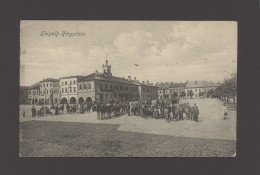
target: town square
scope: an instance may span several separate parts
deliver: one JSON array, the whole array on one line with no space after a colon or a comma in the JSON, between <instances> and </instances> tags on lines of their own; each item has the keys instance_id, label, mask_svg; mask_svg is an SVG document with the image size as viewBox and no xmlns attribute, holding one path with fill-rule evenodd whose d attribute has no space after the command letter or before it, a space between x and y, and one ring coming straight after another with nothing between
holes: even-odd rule
<instances>
[{"instance_id":1,"label":"town square","mask_svg":"<svg viewBox=\"0 0 260 175\"><path fill-rule=\"evenodd\" d=\"M142 24L136 21L124 22L120 21L116 22L89 21L75 22L55 22L24 21L21 26L20 91L19 136L19 156L24 157L232 157L236 156L237 89L236 56L236 22L146 22ZM61 30L60 26L66 26L68 31L76 25L76 30L85 34L77 37L65 38L61 36L52 37L39 35L42 29L38 26L46 27L48 32ZM26 32L30 26L34 32ZM211 36L210 32L215 32L216 36Z\"/></svg>"}]
</instances>

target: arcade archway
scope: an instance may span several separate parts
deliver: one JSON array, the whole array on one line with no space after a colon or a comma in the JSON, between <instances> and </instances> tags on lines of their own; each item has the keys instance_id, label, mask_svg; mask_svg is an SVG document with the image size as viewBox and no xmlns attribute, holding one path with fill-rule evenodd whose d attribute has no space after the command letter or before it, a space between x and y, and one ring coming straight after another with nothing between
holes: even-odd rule
<instances>
[{"instance_id":1,"label":"arcade archway","mask_svg":"<svg viewBox=\"0 0 260 175\"><path fill-rule=\"evenodd\" d=\"M92 100L89 96L86 100L87 103L91 103L92 101Z\"/></svg>"},{"instance_id":2,"label":"arcade archway","mask_svg":"<svg viewBox=\"0 0 260 175\"><path fill-rule=\"evenodd\" d=\"M63 99L62 97L61 104L66 104L67 103L67 99L64 97Z\"/></svg>"},{"instance_id":3,"label":"arcade archway","mask_svg":"<svg viewBox=\"0 0 260 175\"><path fill-rule=\"evenodd\" d=\"M80 103L84 102L84 100L81 96L78 100L79 104Z\"/></svg>"},{"instance_id":4,"label":"arcade archway","mask_svg":"<svg viewBox=\"0 0 260 175\"><path fill-rule=\"evenodd\" d=\"M71 97L70 99L70 103L76 103L76 98L75 97Z\"/></svg>"}]
</instances>

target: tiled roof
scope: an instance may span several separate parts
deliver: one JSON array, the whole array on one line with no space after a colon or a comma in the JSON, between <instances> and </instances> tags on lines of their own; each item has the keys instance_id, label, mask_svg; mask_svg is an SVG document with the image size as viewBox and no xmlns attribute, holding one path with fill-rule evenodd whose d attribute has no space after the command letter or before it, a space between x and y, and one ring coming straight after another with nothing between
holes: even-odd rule
<instances>
[{"instance_id":1,"label":"tiled roof","mask_svg":"<svg viewBox=\"0 0 260 175\"><path fill-rule=\"evenodd\" d=\"M164 83L156 83L155 86L158 87L159 91L161 89L169 89L172 84L173 83L169 83L168 82Z\"/></svg>"},{"instance_id":2,"label":"tiled roof","mask_svg":"<svg viewBox=\"0 0 260 175\"><path fill-rule=\"evenodd\" d=\"M188 81L187 86L185 87L189 88L193 88L204 87L215 87L219 86L219 84L211 82L203 81L196 81L196 84L195 81Z\"/></svg>"},{"instance_id":3,"label":"tiled roof","mask_svg":"<svg viewBox=\"0 0 260 175\"><path fill-rule=\"evenodd\" d=\"M94 73L93 73L89 75L81 78L81 79L78 80L78 82L93 80L98 80L112 82L122 83L126 84L137 85L150 86L154 86L150 84L148 84L150 85L142 83L133 81L134 80L128 81L128 79L112 76L106 76L102 73L98 73L97 75Z\"/></svg>"},{"instance_id":4,"label":"tiled roof","mask_svg":"<svg viewBox=\"0 0 260 175\"><path fill-rule=\"evenodd\" d=\"M211 82L204 81L204 87L216 87L221 86L219 84Z\"/></svg>"},{"instance_id":5,"label":"tiled roof","mask_svg":"<svg viewBox=\"0 0 260 175\"><path fill-rule=\"evenodd\" d=\"M104 74L98 73L97 75L94 73L93 73L89 75L81 78L82 79L77 80L80 82L83 81L94 80L98 80L105 81L114 82L127 84L131 84L133 84L131 85L135 84L130 81L128 81L128 79L121 78L113 76L105 76Z\"/></svg>"},{"instance_id":6,"label":"tiled roof","mask_svg":"<svg viewBox=\"0 0 260 175\"><path fill-rule=\"evenodd\" d=\"M132 81L135 85L142 86L148 86L157 87L151 84L147 84L135 81L132 80Z\"/></svg>"},{"instance_id":7,"label":"tiled roof","mask_svg":"<svg viewBox=\"0 0 260 175\"><path fill-rule=\"evenodd\" d=\"M40 84L42 82L51 82L49 81L54 82L59 81L59 79L49 78L45 79L44 78L41 82L40 80Z\"/></svg>"},{"instance_id":8,"label":"tiled roof","mask_svg":"<svg viewBox=\"0 0 260 175\"><path fill-rule=\"evenodd\" d=\"M74 78L80 79L86 77L82 75L77 75L75 76L69 76L58 78L61 79Z\"/></svg>"},{"instance_id":9,"label":"tiled roof","mask_svg":"<svg viewBox=\"0 0 260 175\"><path fill-rule=\"evenodd\" d=\"M197 88L201 87L202 88L204 84L204 81L188 81L187 84L186 88Z\"/></svg>"},{"instance_id":10,"label":"tiled roof","mask_svg":"<svg viewBox=\"0 0 260 175\"><path fill-rule=\"evenodd\" d=\"M40 84L39 83L35 83L35 84L29 87L28 89L39 89L40 88Z\"/></svg>"},{"instance_id":11,"label":"tiled roof","mask_svg":"<svg viewBox=\"0 0 260 175\"><path fill-rule=\"evenodd\" d=\"M184 83L174 83L173 88L179 88L184 87L185 88L187 84L186 82Z\"/></svg>"}]
</instances>

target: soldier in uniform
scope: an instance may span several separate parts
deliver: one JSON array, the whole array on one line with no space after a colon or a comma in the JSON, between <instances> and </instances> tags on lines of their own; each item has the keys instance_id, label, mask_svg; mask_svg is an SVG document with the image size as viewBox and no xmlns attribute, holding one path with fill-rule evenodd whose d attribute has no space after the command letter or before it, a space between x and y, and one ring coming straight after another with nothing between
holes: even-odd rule
<instances>
[{"instance_id":1,"label":"soldier in uniform","mask_svg":"<svg viewBox=\"0 0 260 175\"><path fill-rule=\"evenodd\" d=\"M189 105L189 103L187 103L186 108L186 116L189 121L190 118L190 113L191 109Z\"/></svg>"},{"instance_id":2,"label":"soldier in uniform","mask_svg":"<svg viewBox=\"0 0 260 175\"><path fill-rule=\"evenodd\" d=\"M179 120L180 110L180 108L178 104L176 104L176 106L174 110L175 119L178 120Z\"/></svg>"},{"instance_id":3,"label":"soldier in uniform","mask_svg":"<svg viewBox=\"0 0 260 175\"><path fill-rule=\"evenodd\" d=\"M31 109L32 115L32 117L36 117L35 116L36 111L33 105Z\"/></svg>"},{"instance_id":4,"label":"soldier in uniform","mask_svg":"<svg viewBox=\"0 0 260 175\"><path fill-rule=\"evenodd\" d=\"M196 103L194 103L193 110L193 114L195 122L198 122L199 109L198 108L196 105Z\"/></svg>"},{"instance_id":5,"label":"soldier in uniform","mask_svg":"<svg viewBox=\"0 0 260 175\"><path fill-rule=\"evenodd\" d=\"M127 109L128 116L130 116L130 104L128 102L127 106L126 110Z\"/></svg>"},{"instance_id":6,"label":"soldier in uniform","mask_svg":"<svg viewBox=\"0 0 260 175\"><path fill-rule=\"evenodd\" d=\"M70 108L69 104L66 104L67 114L69 113L70 109Z\"/></svg>"},{"instance_id":7,"label":"soldier in uniform","mask_svg":"<svg viewBox=\"0 0 260 175\"><path fill-rule=\"evenodd\" d=\"M101 119L102 121L105 117L105 107L103 103L101 105Z\"/></svg>"},{"instance_id":8,"label":"soldier in uniform","mask_svg":"<svg viewBox=\"0 0 260 175\"><path fill-rule=\"evenodd\" d=\"M111 105L109 104L107 104L106 107L107 114L109 119L111 118Z\"/></svg>"}]
</instances>

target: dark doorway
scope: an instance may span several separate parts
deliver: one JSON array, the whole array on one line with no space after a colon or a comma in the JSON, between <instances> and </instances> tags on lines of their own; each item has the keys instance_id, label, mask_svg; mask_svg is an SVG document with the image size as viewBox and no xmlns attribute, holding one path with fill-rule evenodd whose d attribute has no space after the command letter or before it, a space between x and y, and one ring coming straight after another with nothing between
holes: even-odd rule
<instances>
[{"instance_id":1,"label":"dark doorway","mask_svg":"<svg viewBox=\"0 0 260 175\"><path fill-rule=\"evenodd\" d=\"M75 97L71 97L70 99L70 103L76 103L76 98Z\"/></svg>"},{"instance_id":2,"label":"dark doorway","mask_svg":"<svg viewBox=\"0 0 260 175\"><path fill-rule=\"evenodd\" d=\"M62 97L61 104L66 104L67 103L67 99L64 97L63 99Z\"/></svg>"},{"instance_id":3,"label":"dark doorway","mask_svg":"<svg viewBox=\"0 0 260 175\"><path fill-rule=\"evenodd\" d=\"M80 103L84 102L84 100L81 96L78 101Z\"/></svg>"},{"instance_id":4,"label":"dark doorway","mask_svg":"<svg viewBox=\"0 0 260 175\"><path fill-rule=\"evenodd\" d=\"M88 103L92 102L92 100L89 96L86 100L87 104Z\"/></svg>"}]
</instances>

